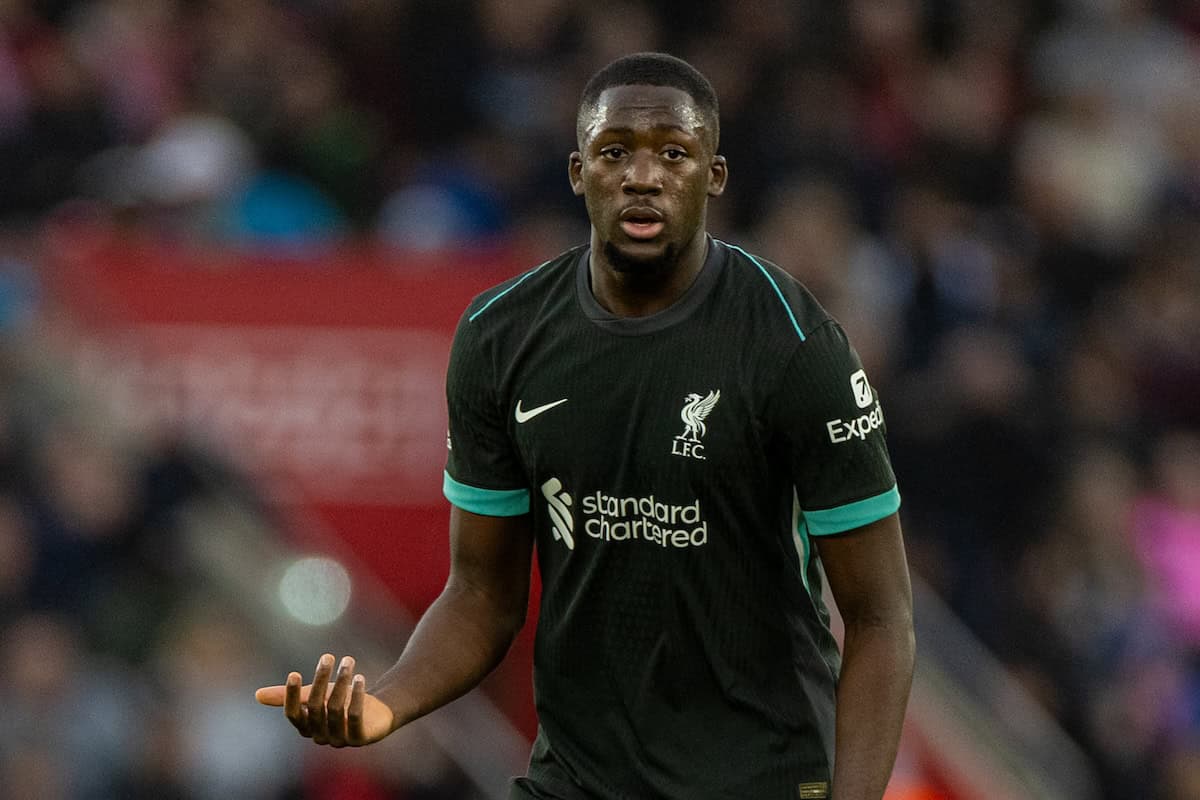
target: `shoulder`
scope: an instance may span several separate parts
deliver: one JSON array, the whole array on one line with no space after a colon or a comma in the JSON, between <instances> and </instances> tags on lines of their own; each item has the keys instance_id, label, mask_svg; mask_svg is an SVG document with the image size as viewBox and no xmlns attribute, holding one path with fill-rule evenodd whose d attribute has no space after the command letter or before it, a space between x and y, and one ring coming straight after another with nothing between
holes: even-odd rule
<instances>
[{"instance_id":1,"label":"shoulder","mask_svg":"<svg viewBox=\"0 0 1200 800\"><path fill-rule=\"evenodd\" d=\"M527 319L533 308L545 299L548 291L560 284L567 289L571 288L572 267L584 245L566 251L555 257L485 290L474 297L464 312L460 324L460 329L467 327L493 326L515 318Z\"/></svg>"},{"instance_id":2,"label":"shoulder","mask_svg":"<svg viewBox=\"0 0 1200 800\"><path fill-rule=\"evenodd\" d=\"M779 266L736 245L717 240L718 244L729 251L729 259L725 275L733 285L729 293L736 302L749 306L742 311L749 314L751 320L787 340L805 342L817 331L833 319L805 286Z\"/></svg>"}]
</instances>

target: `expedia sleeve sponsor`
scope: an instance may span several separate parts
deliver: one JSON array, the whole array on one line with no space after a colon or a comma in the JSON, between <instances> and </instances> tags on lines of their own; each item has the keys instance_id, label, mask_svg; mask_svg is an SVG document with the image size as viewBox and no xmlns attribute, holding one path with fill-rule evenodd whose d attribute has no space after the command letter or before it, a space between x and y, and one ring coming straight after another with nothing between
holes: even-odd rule
<instances>
[{"instance_id":1,"label":"expedia sleeve sponsor","mask_svg":"<svg viewBox=\"0 0 1200 800\"><path fill-rule=\"evenodd\" d=\"M784 365L772 400L770 422L786 449L801 510L829 510L888 492L896 485L885 443L885 417L876 391L871 385L861 363L837 322L831 320L813 331Z\"/></svg>"},{"instance_id":2,"label":"expedia sleeve sponsor","mask_svg":"<svg viewBox=\"0 0 1200 800\"><path fill-rule=\"evenodd\" d=\"M868 434L883 427L884 423L881 407L877 401L874 407L870 412L848 420L840 419L829 420L826 425L831 442L835 444L846 442L856 439L864 442Z\"/></svg>"}]
</instances>

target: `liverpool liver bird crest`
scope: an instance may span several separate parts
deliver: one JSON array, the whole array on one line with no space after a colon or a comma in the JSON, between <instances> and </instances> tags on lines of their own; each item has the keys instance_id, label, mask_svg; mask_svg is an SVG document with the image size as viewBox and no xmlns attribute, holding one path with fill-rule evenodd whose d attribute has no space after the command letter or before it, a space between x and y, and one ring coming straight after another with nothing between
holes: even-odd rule
<instances>
[{"instance_id":1,"label":"liverpool liver bird crest","mask_svg":"<svg viewBox=\"0 0 1200 800\"><path fill-rule=\"evenodd\" d=\"M680 413L681 418L685 425L685 429L680 438L690 442L699 442L706 432L704 421L720 398L720 390L711 391L704 397L696 393L689 393L686 398L686 402Z\"/></svg>"}]
</instances>

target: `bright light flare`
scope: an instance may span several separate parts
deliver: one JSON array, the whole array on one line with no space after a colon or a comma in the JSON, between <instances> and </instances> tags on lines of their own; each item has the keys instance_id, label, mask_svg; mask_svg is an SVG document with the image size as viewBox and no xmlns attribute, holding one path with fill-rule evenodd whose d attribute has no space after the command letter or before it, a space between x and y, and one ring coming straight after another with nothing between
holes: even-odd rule
<instances>
[{"instance_id":1,"label":"bright light flare","mask_svg":"<svg viewBox=\"0 0 1200 800\"><path fill-rule=\"evenodd\" d=\"M348 605L351 593L351 579L346 569L336 560L326 557L305 557L297 560L288 567L280 580L279 591L280 598L287 611L300 622L315 626L328 625L341 617Z\"/></svg>"}]
</instances>

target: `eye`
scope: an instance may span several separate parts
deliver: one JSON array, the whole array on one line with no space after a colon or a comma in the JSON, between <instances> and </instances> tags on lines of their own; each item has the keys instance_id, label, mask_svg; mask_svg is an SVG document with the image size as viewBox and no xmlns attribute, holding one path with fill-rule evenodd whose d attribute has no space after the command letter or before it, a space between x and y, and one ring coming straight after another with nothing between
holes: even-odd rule
<instances>
[{"instance_id":1,"label":"eye","mask_svg":"<svg viewBox=\"0 0 1200 800\"><path fill-rule=\"evenodd\" d=\"M610 145L603 147L600 151L601 158L612 161L618 160L627 154L628 151L621 145Z\"/></svg>"},{"instance_id":2,"label":"eye","mask_svg":"<svg viewBox=\"0 0 1200 800\"><path fill-rule=\"evenodd\" d=\"M688 157L687 151L677 147L669 147L663 150L662 154L668 161L680 161Z\"/></svg>"}]
</instances>

